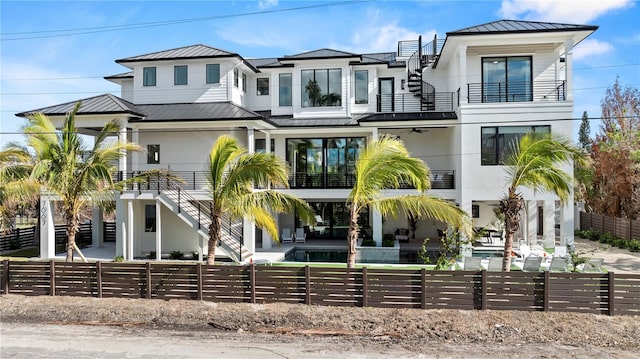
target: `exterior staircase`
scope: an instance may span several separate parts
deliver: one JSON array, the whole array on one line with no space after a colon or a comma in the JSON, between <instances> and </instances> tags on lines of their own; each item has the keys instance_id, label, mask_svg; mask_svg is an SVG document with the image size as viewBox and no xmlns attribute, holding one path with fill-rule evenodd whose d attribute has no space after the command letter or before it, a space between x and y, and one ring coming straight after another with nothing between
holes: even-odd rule
<instances>
[{"instance_id":1,"label":"exterior staircase","mask_svg":"<svg viewBox=\"0 0 640 359\"><path fill-rule=\"evenodd\" d=\"M159 199L165 206L173 211L176 215L193 228L201 235L208 240L209 236L208 230L211 223L211 213L210 202L197 200L180 188L168 189L160 191ZM249 260L254 254L243 245L243 226L241 221L233 221L227 217L223 217L221 221L222 231L219 246L234 262L241 263Z\"/></svg>"},{"instance_id":2,"label":"exterior staircase","mask_svg":"<svg viewBox=\"0 0 640 359\"><path fill-rule=\"evenodd\" d=\"M430 84L423 79L423 70L433 64L439 55L443 42L438 40L436 36L431 42L423 46L421 36L419 36L415 52L411 55L407 61L407 82L408 90L417 97L420 97L420 105L421 111L435 111L436 96L435 87Z\"/></svg>"}]
</instances>

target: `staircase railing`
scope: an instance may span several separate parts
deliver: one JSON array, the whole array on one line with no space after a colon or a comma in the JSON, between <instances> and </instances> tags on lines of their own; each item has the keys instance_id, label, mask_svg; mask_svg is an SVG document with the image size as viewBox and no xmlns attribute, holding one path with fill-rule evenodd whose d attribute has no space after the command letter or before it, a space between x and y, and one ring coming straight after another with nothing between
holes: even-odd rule
<instances>
[{"instance_id":1,"label":"staircase railing","mask_svg":"<svg viewBox=\"0 0 640 359\"><path fill-rule=\"evenodd\" d=\"M208 229L211 223L212 206L211 202L205 202L196 199L186 191L182 191L181 187L173 187L165 189L161 192L172 200L178 207L178 213L185 213L198 223L198 229L203 230L208 236ZM241 223L232 221L230 217L223 215L221 219L221 228L222 232L219 244L228 254L234 261L239 262L251 254L243 245L243 232Z\"/></svg>"}]
</instances>

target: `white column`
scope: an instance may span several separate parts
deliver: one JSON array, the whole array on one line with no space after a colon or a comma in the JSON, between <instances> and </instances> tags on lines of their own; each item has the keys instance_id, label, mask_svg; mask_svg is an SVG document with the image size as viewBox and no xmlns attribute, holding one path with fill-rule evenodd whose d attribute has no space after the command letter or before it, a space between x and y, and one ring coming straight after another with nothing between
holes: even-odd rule
<instances>
[{"instance_id":1,"label":"white column","mask_svg":"<svg viewBox=\"0 0 640 359\"><path fill-rule=\"evenodd\" d=\"M378 130L379 129L374 127L372 130L372 134L371 137L372 141L377 141L379 137Z\"/></svg>"},{"instance_id":2,"label":"white column","mask_svg":"<svg viewBox=\"0 0 640 359\"><path fill-rule=\"evenodd\" d=\"M377 247L381 247L382 245L383 230L382 225L382 215L377 210L373 210L372 217L372 234Z\"/></svg>"},{"instance_id":3,"label":"white column","mask_svg":"<svg viewBox=\"0 0 640 359\"><path fill-rule=\"evenodd\" d=\"M92 210L92 246L95 248L103 246L103 240L104 242L103 233L103 214L102 209L98 207L94 207Z\"/></svg>"},{"instance_id":4,"label":"white column","mask_svg":"<svg viewBox=\"0 0 640 359\"><path fill-rule=\"evenodd\" d=\"M118 196L116 199L116 251L115 255L125 257L126 255L127 231L128 222L127 219L127 210L126 206L125 201Z\"/></svg>"},{"instance_id":5,"label":"white column","mask_svg":"<svg viewBox=\"0 0 640 359\"><path fill-rule=\"evenodd\" d=\"M459 83L461 84L460 88L459 101L461 103L467 103L468 101L467 73L467 58L466 53L467 49L467 45L463 44L458 46L459 64L458 74L459 78Z\"/></svg>"},{"instance_id":6,"label":"white column","mask_svg":"<svg viewBox=\"0 0 640 359\"><path fill-rule=\"evenodd\" d=\"M264 249L268 249L272 248L273 241L271 236L270 236L268 232L263 230L262 233L262 248ZM273 214L276 226L276 228L280 229L279 222L279 217L278 213L274 213L276 214Z\"/></svg>"},{"instance_id":7,"label":"white column","mask_svg":"<svg viewBox=\"0 0 640 359\"><path fill-rule=\"evenodd\" d=\"M127 203L127 247L126 252L125 259L129 260L133 260L134 236L134 217L133 200L128 200Z\"/></svg>"},{"instance_id":8,"label":"white column","mask_svg":"<svg viewBox=\"0 0 640 359\"><path fill-rule=\"evenodd\" d=\"M544 200L544 207L543 211L544 215L544 234L543 238L545 247L553 247L555 242L555 204L553 200Z\"/></svg>"},{"instance_id":9,"label":"white column","mask_svg":"<svg viewBox=\"0 0 640 359\"><path fill-rule=\"evenodd\" d=\"M566 101L573 101L573 69L572 71L573 65L573 53L572 55L573 45L574 45L572 40L567 40L565 43L565 67L566 91Z\"/></svg>"},{"instance_id":10,"label":"white column","mask_svg":"<svg viewBox=\"0 0 640 359\"><path fill-rule=\"evenodd\" d=\"M131 171L135 171L139 170L140 166L140 153L134 150L131 154ZM132 131L132 137L131 141L135 144L139 144L139 129L137 128L133 128Z\"/></svg>"},{"instance_id":11,"label":"white column","mask_svg":"<svg viewBox=\"0 0 640 359\"><path fill-rule=\"evenodd\" d=\"M126 174L127 172L127 155L126 151L123 151L123 155L119 158L118 165L118 169L122 174L122 178L123 180L127 178ZM121 126L118 136L118 140L122 143L127 141L127 132L126 123L122 123Z\"/></svg>"},{"instance_id":12,"label":"white column","mask_svg":"<svg viewBox=\"0 0 640 359\"><path fill-rule=\"evenodd\" d=\"M255 151L255 132L253 128L249 127L247 129L247 147L248 153L254 153ZM269 147L268 143L266 146Z\"/></svg>"},{"instance_id":13,"label":"white column","mask_svg":"<svg viewBox=\"0 0 640 359\"><path fill-rule=\"evenodd\" d=\"M244 245L251 253L255 253L255 228L256 230L255 224L251 221L247 219L243 219L243 241Z\"/></svg>"},{"instance_id":14,"label":"white column","mask_svg":"<svg viewBox=\"0 0 640 359\"><path fill-rule=\"evenodd\" d=\"M199 234L199 250L198 261L201 262L203 261L204 257L204 251L206 250L205 245L207 243L207 239L202 235Z\"/></svg>"},{"instance_id":15,"label":"white column","mask_svg":"<svg viewBox=\"0 0 640 359\"><path fill-rule=\"evenodd\" d=\"M55 202L51 201L48 197L41 196L40 203L40 258L45 259L50 259L55 257L55 226L53 217L55 206L54 207Z\"/></svg>"},{"instance_id":16,"label":"white column","mask_svg":"<svg viewBox=\"0 0 640 359\"><path fill-rule=\"evenodd\" d=\"M161 209L161 202L157 199L155 208L156 212L156 231L155 238L156 244L155 242L156 254L156 260L161 260L162 248L162 232Z\"/></svg>"},{"instance_id":17,"label":"white column","mask_svg":"<svg viewBox=\"0 0 640 359\"><path fill-rule=\"evenodd\" d=\"M574 214L575 214L573 205L574 201L573 191L567 200L567 204L563 205L560 210L560 243L564 246L568 245L573 248L574 241L575 219Z\"/></svg>"},{"instance_id":18,"label":"white column","mask_svg":"<svg viewBox=\"0 0 640 359\"><path fill-rule=\"evenodd\" d=\"M527 241L529 245L535 244L537 242L538 220L538 204L536 200L527 201L527 212L526 210L527 216Z\"/></svg>"}]
</instances>

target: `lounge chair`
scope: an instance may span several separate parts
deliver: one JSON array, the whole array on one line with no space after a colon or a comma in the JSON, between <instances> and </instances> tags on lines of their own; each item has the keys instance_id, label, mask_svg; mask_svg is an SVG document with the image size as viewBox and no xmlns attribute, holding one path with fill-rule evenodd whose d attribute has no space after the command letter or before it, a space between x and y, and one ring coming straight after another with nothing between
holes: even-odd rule
<instances>
[{"instance_id":1,"label":"lounge chair","mask_svg":"<svg viewBox=\"0 0 640 359\"><path fill-rule=\"evenodd\" d=\"M395 240L407 242L409 241L409 229L402 228L398 228L395 232Z\"/></svg>"},{"instance_id":2,"label":"lounge chair","mask_svg":"<svg viewBox=\"0 0 640 359\"><path fill-rule=\"evenodd\" d=\"M288 228L283 228L282 231L281 238L281 242L284 243L292 243L293 239L292 234L291 236L290 229Z\"/></svg>"},{"instance_id":3,"label":"lounge chair","mask_svg":"<svg viewBox=\"0 0 640 359\"><path fill-rule=\"evenodd\" d=\"M549 271L552 272L567 272L568 268L566 259L559 256L554 256L551 261L549 267Z\"/></svg>"},{"instance_id":4,"label":"lounge chair","mask_svg":"<svg viewBox=\"0 0 640 359\"><path fill-rule=\"evenodd\" d=\"M295 243L305 243L306 235L304 229L305 228L296 228L295 241Z\"/></svg>"},{"instance_id":5,"label":"lounge chair","mask_svg":"<svg viewBox=\"0 0 640 359\"><path fill-rule=\"evenodd\" d=\"M487 270L490 271L502 271L502 266L503 258L501 257L489 257L489 261L487 266Z\"/></svg>"},{"instance_id":6,"label":"lounge chair","mask_svg":"<svg viewBox=\"0 0 640 359\"><path fill-rule=\"evenodd\" d=\"M481 262L481 258L479 257L465 257L463 266L465 271L477 271L482 270Z\"/></svg>"},{"instance_id":7,"label":"lounge chair","mask_svg":"<svg viewBox=\"0 0 640 359\"><path fill-rule=\"evenodd\" d=\"M555 246L553 256L555 257L566 258L567 254L567 247L565 246Z\"/></svg>"},{"instance_id":8,"label":"lounge chair","mask_svg":"<svg viewBox=\"0 0 640 359\"><path fill-rule=\"evenodd\" d=\"M525 259L522 271L532 272L534 271L539 272L540 270L541 265L542 261L542 257L534 256L529 256L525 258Z\"/></svg>"},{"instance_id":9,"label":"lounge chair","mask_svg":"<svg viewBox=\"0 0 640 359\"><path fill-rule=\"evenodd\" d=\"M597 273L602 272L602 270L603 258L593 258L584 264L584 266L581 272L592 273Z\"/></svg>"}]
</instances>

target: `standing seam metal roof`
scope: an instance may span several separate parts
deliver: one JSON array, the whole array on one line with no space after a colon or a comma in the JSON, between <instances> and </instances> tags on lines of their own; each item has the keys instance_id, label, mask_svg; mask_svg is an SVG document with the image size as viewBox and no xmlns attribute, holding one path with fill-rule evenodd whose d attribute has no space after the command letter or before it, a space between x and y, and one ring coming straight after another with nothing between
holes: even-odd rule
<instances>
[{"instance_id":1,"label":"standing seam metal roof","mask_svg":"<svg viewBox=\"0 0 640 359\"><path fill-rule=\"evenodd\" d=\"M236 56L240 57L238 54L232 53L205 45L197 44L173 49L160 51L136 56L115 60L116 63L143 61L165 60L176 59L196 58L217 57L229 57Z\"/></svg>"},{"instance_id":2,"label":"standing seam metal roof","mask_svg":"<svg viewBox=\"0 0 640 359\"><path fill-rule=\"evenodd\" d=\"M568 31L579 30L596 30L598 26L568 24L530 21L512 20L500 20L483 24L465 28L451 32L447 32L447 36L501 33L530 32Z\"/></svg>"}]
</instances>

